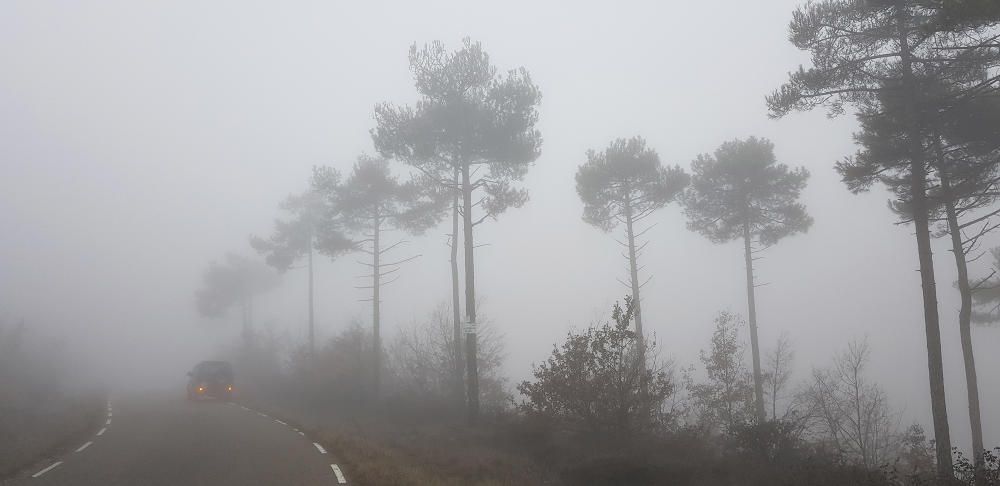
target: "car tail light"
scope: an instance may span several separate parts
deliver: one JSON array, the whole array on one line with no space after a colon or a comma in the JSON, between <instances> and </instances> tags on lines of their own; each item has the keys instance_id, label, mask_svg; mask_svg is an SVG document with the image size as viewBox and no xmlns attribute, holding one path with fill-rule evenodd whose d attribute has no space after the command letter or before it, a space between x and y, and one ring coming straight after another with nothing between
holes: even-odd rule
<instances>
[{"instance_id":1,"label":"car tail light","mask_svg":"<svg viewBox=\"0 0 1000 486\"><path fill-rule=\"evenodd\" d=\"M230 393L231 392L233 391L233 387L232 385L228 385L227 389Z\"/></svg>"},{"instance_id":2,"label":"car tail light","mask_svg":"<svg viewBox=\"0 0 1000 486\"><path fill-rule=\"evenodd\" d=\"M199 386L197 389L197 390L199 393L203 393L205 390L204 386Z\"/></svg>"}]
</instances>

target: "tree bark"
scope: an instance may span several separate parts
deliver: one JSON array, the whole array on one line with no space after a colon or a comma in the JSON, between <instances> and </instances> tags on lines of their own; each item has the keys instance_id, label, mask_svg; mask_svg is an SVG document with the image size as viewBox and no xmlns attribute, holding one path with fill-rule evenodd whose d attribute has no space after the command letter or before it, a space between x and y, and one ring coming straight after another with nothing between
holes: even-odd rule
<instances>
[{"instance_id":1,"label":"tree bark","mask_svg":"<svg viewBox=\"0 0 1000 486\"><path fill-rule=\"evenodd\" d=\"M314 284L313 261L313 236L310 230L307 255L308 275L308 325L309 355L311 359L315 354L314 314Z\"/></svg>"},{"instance_id":2,"label":"tree bark","mask_svg":"<svg viewBox=\"0 0 1000 486\"><path fill-rule=\"evenodd\" d=\"M381 218L377 211L373 219L373 336L373 357L374 361L373 376L373 396L376 400L380 397L381 382L382 352L380 334L380 230Z\"/></svg>"},{"instance_id":3,"label":"tree bark","mask_svg":"<svg viewBox=\"0 0 1000 486\"><path fill-rule=\"evenodd\" d=\"M972 291L970 285L965 250L962 241L962 236L948 175L944 170L944 164L939 155L939 165L938 170L945 201L946 216L957 270L957 279L961 300L959 315L959 326L967 387L968 409L971 428L972 448L977 477L977 485L982 483L982 469L984 465L984 447L977 376L971 334Z\"/></svg>"},{"instance_id":4,"label":"tree bark","mask_svg":"<svg viewBox=\"0 0 1000 486\"><path fill-rule=\"evenodd\" d=\"M470 166L466 163L461 164L464 231L465 269L465 289L467 322L466 343L467 399L467 418L470 423L474 423L478 420L479 410L479 390L477 362L476 307L475 298L475 278L473 226L472 211L472 187L470 179Z\"/></svg>"},{"instance_id":5,"label":"tree bark","mask_svg":"<svg viewBox=\"0 0 1000 486\"><path fill-rule=\"evenodd\" d=\"M624 207L629 258L630 279L632 295L633 313L635 321L636 333L638 340L640 352L645 349L645 344L641 310L640 287L638 279L637 256L636 256L633 214L631 204L627 202ZM645 364L643 359L641 364Z\"/></svg>"},{"instance_id":6,"label":"tree bark","mask_svg":"<svg viewBox=\"0 0 1000 486\"><path fill-rule=\"evenodd\" d=\"M928 364L929 382L935 440L938 477L944 479L954 478L943 371L939 316L929 228L929 219L926 197L926 170L923 150L922 133L914 107L916 102L915 83L912 67L913 60L909 40L909 10L904 0L896 0L897 29L902 71L902 89L908 102L905 106L904 117L911 161L911 196L921 282Z\"/></svg>"},{"instance_id":7,"label":"tree bark","mask_svg":"<svg viewBox=\"0 0 1000 486\"><path fill-rule=\"evenodd\" d=\"M452 300L454 332L453 338L454 372L454 381L455 401L458 406L463 405L465 400L463 370L463 353L461 312L458 255L459 211L460 198L457 189L453 197L452 218L452 232L450 242L450 261L452 285ZM460 171L456 168L454 172L454 182L456 187L461 183Z\"/></svg>"},{"instance_id":8,"label":"tree bark","mask_svg":"<svg viewBox=\"0 0 1000 486\"><path fill-rule=\"evenodd\" d=\"M754 385L755 407L754 407L757 423L765 423L766 415L763 396L763 388L757 327L755 296L751 244L751 238L749 221L747 218L744 222L743 228L746 274L746 283L750 337L751 343Z\"/></svg>"}]
</instances>

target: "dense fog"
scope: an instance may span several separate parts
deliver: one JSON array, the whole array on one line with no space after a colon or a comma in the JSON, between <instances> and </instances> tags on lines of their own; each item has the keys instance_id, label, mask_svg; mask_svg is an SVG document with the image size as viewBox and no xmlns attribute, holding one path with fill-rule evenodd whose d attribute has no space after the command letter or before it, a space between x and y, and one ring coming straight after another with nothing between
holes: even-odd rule
<instances>
[{"instance_id":1,"label":"dense fog","mask_svg":"<svg viewBox=\"0 0 1000 486\"><path fill-rule=\"evenodd\" d=\"M529 191L528 202L476 227L476 287L480 315L503 336L511 395L521 401L513 385L527 379L569 332L609 320L612 306L631 293L620 228L606 233L585 222L574 176L590 150L602 151L613 139L642 136L664 164L689 171L697 155L713 153L723 142L755 136L771 140L777 161L811 173L800 199L815 222L807 230L755 255L757 319L762 352L768 352L785 332L795 353L792 383L808 380L814 367L828 367L851 340L868 339L871 378L885 389L903 427L916 421L932 434L926 345L914 229L886 205L894 196L877 183L868 194L850 194L833 165L859 150L851 134L860 129L852 111L831 119L822 108L771 120L764 99L810 58L788 42L787 24L800 0L760 2L503 2L488 5L457 1L266 4L254 2L7 2L0 6L0 326L8 331L22 322L36 360L69 360L74 382L101 384L116 394L183 387L186 372L199 360L218 358L241 338L240 309L233 307L218 319L199 315L195 295L211 262L224 262L229 253L262 260L248 240L272 234L282 199L307 190L314 166L331 166L347 178L359 155L378 155L371 141L376 104L410 105L418 101L407 57L410 48L439 40L452 51L468 36L483 47L500 72L524 66L542 94L536 127L542 135L541 153L518 186ZM699 350L708 349L719 311L747 315L743 241L717 244L687 228L681 205L675 200L643 221L647 244L641 258L643 326L663 357L702 376ZM450 313L449 215L422 233L386 232L388 243L406 240L387 259L417 258L400 266L397 280L381 289L381 328L385 340L443 308ZM317 342L324 342L356 323L371 326L370 290L357 288L369 256L357 251L334 259L315 254L315 317ZM969 421L957 319L960 302L950 240L932 238L952 444L968 450ZM307 274L300 260L253 302L253 328L301 346L307 338ZM1000 328L973 325L986 447L1000 444ZM987 277L994 260L988 255L969 264L971 277ZM403 181L418 171L392 160L391 171ZM990 233L980 243L983 251L1000 244L1000 236Z\"/></svg>"}]
</instances>

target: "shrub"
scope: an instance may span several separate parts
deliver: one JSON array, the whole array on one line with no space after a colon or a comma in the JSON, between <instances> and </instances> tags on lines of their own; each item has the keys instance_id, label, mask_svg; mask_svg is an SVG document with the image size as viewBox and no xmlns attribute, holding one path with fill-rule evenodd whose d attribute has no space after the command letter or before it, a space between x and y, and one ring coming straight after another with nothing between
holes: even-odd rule
<instances>
[{"instance_id":1,"label":"shrub","mask_svg":"<svg viewBox=\"0 0 1000 486\"><path fill-rule=\"evenodd\" d=\"M516 388L528 398L520 407L525 413L538 415L592 432L601 432L627 436L650 425L667 423L669 413L663 410L667 400L674 393L674 384L668 372L655 362L655 343L641 339L629 327L633 317L633 301L627 297L625 309L616 303L612 315L614 322L591 327L580 333L569 332L561 348L554 348L552 354L546 362L534 368L535 382L524 381Z\"/></svg>"}]
</instances>

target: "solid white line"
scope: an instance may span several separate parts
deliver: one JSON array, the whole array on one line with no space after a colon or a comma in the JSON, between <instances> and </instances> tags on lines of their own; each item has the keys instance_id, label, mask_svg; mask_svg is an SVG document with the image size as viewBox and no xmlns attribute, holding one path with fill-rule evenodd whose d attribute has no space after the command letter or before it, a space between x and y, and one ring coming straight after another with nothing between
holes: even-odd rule
<instances>
[{"instance_id":1,"label":"solid white line","mask_svg":"<svg viewBox=\"0 0 1000 486\"><path fill-rule=\"evenodd\" d=\"M105 427L98 431L96 435L99 436L101 436L106 432L107 428Z\"/></svg>"},{"instance_id":2,"label":"solid white line","mask_svg":"<svg viewBox=\"0 0 1000 486\"><path fill-rule=\"evenodd\" d=\"M88 441L76 450L75 452L80 452L84 450L91 445L92 445L93 442L92 441Z\"/></svg>"},{"instance_id":3,"label":"solid white line","mask_svg":"<svg viewBox=\"0 0 1000 486\"><path fill-rule=\"evenodd\" d=\"M337 464L331 464L331 467L337 479L338 484L347 484L346 478L344 476L341 470Z\"/></svg>"},{"instance_id":4,"label":"solid white line","mask_svg":"<svg viewBox=\"0 0 1000 486\"><path fill-rule=\"evenodd\" d=\"M317 450L322 454L326 454L327 452L321 445L315 442L313 443Z\"/></svg>"},{"instance_id":5,"label":"solid white line","mask_svg":"<svg viewBox=\"0 0 1000 486\"><path fill-rule=\"evenodd\" d=\"M275 419L275 423L276 422L282 425L286 425L287 426L288 424L280 420Z\"/></svg>"},{"instance_id":6,"label":"solid white line","mask_svg":"<svg viewBox=\"0 0 1000 486\"><path fill-rule=\"evenodd\" d=\"M63 463L61 462L63 461L57 461L57 462L36 473L31 476L32 478L36 478L53 469Z\"/></svg>"}]
</instances>

